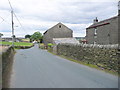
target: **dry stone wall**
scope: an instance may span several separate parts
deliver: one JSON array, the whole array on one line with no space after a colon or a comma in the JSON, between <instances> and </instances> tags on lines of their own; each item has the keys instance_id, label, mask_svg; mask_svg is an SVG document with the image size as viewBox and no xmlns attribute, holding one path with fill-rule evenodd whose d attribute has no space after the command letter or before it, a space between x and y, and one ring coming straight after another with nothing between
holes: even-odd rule
<instances>
[{"instance_id":1,"label":"dry stone wall","mask_svg":"<svg viewBox=\"0 0 120 90\"><path fill-rule=\"evenodd\" d=\"M57 54L69 57L70 58L78 60L89 64L93 64L98 66L99 67L103 69L112 70L118 72L118 63L120 63L118 56L118 50L117 45L109 46L109 45L107 46L103 45L105 46L95 45L82 45L78 44L80 45L64 44L59 44L57 47Z\"/></svg>"},{"instance_id":2,"label":"dry stone wall","mask_svg":"<svg viewBox=\"0 0 120 90\"><path fill-rule=\"evenodd\" d=\"M8 49L5 49L3 50L1 55L0 55L2 58L2 87L4 88L8 88L9 86L9 81L10 83L9 79L10 81L10 75L13 62L14 52L15 54L14 48L10 46L8 46Z\"/></svg>"}]
</instances>

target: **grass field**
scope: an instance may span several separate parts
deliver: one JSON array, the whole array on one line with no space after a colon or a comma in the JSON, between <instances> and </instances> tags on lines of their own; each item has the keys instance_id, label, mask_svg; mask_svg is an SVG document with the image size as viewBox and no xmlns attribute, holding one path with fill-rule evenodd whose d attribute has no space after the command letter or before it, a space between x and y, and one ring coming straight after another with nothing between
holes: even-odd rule
<instances>
[{"instance_id":1,"label":"grass field","mask_svg":"<svg viewBox=\"0 0 120 90\"><path fill-rule=\"evenodd\" d=\"M22 39L22 41L29 42L30 42L30 39Z\"/></svg>"},{"instance_id":2,"label":"grass field","mask_svg":"<svg viewBox=\"0 0 120 90\"><path fill-rule=\"evenodd\" d=\"M17 46L32 46L34 44L32 43L20 42L14 42L14 45ZM12 42L0 42L0 44L5 45L12 45Z\"/></svg>"}]
</instances>

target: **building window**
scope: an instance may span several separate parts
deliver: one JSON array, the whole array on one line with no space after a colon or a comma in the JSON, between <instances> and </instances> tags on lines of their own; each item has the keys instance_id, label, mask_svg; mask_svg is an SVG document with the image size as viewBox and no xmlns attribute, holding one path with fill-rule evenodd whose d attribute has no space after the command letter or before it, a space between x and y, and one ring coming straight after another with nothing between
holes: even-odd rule
<instances>
[{"instance_id":1,"label":"building window","mask_svg":"<svg viewBox=\"0 0 120 90\"><path fill-rule=\"evenodd\" d=\"M59 25L59 28L61 28L61 25Z\"/></svg>"},{"instance_id":2,"label":"building window","mask_svg":"<svg viewBox=\"0 0 120 90\"><path fill-rule=\"evenodd\" d=\"M97 28L95 28L94 31L94 38L97 38Z\"/></svg>"},{"instance_id":3,"label":"building window","mask_svg":"<svg viewBox=\"0 0 120 90\"><path fill-rule=\"evenodd\" d=\"M95 28L95 30L94 34L98 35L97 34L97 28Z\"/></svg>"}]
</instances>

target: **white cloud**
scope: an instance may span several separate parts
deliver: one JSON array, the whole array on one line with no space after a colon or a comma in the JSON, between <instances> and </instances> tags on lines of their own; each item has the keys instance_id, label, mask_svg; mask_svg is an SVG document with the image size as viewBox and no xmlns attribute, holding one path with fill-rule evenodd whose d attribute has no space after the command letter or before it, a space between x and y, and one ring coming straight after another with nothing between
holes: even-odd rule
<instances>
[{"instance_id":1,"label":"white cloud","mask_svg":"<svg viewBox=\"0 0 120 90\"><path fill-rule=\"evenodd\" d=\"M15 27L15 32L16 36L20 37L25 35L34 33L35 31L39 31L43 33L46 30L55 25L59 22L61 22L73 30L74 34L74 36L77 36L82 37L80 36L85 36L85 28L89 26L93 21L94 17L98 17L98 19L103 20L111 17L117 15L117 0L83 0L85 1L81 0L10 0L11 3L14 9L14 11L19 19L23 26L23 28L22 28L14 17L14 20L15 26L19 26L17 27ZM8 1L9 0L1 0L0 5L0 17L1 15L0 22L0 30L4 35L5 37L11 35L11 25L10 27L11 21L10 7ZM3 22L2 23L2 17L3 18L6 20Z\"/></svg>"}]
</instances>

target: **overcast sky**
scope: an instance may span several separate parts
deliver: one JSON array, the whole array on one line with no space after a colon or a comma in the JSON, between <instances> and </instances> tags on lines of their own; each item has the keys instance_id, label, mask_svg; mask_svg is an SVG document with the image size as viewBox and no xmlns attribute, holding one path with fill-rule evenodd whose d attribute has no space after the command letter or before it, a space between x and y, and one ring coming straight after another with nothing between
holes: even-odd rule
<instances>
[{"instance_id":1,"label":"overcast sky","mask_svg":"<svg viewBox=\"0 0 120 90\"><path fill-rule=\"evenodd\" d=\"M118 11L118 6L117 8L118 0L10 0L11 3L15 13L20 21L23 27L22 28L14 16L15 31L15 35L18 37L23 37L27 34L32 34L36 31L41 31L39 32L43 33L48 29L60 22L61 22L73 30L73 33L74 37L81 37L85 36L86 28L87 27L93 23L93 19L97 16L99 21L103 20L117 15ZM11 37L11 10L9 5L8 0L0 0L0 33L4 33L4 37Z\"/></svg>"}]
</instances>

